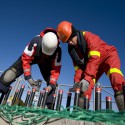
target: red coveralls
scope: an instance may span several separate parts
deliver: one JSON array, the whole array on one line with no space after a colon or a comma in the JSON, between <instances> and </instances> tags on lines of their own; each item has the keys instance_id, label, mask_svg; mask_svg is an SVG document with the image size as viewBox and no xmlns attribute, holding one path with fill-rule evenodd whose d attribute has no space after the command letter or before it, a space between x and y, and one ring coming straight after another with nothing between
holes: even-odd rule
<instances>
[{"instance_id":1,"label":"red coveralls","mask_svg":"<svg viewBox=\"0 0 125 125\"><path fill-rule=\"evenodd\" d=\"M102 40L97 35L93 34L92 33L87 31L88 32L83 32L83 36L87 44L87 49L88 59L86 67L87 68L83 71L81 70L78 65L74 62L75 69L74 82L78 82L82 79L83 79L87 80L90 84L88 89L85 93L84 91L84 96L87 95L89 96L89 100L90 100L92 92L92 91L94 87L95 82L99 81L98 80L104 72L108 75L114 92L121 90L122 90L122 84L124 81L124 77L121 71L120 70L120 61L116 48L107 44ZM81 59L83 58L83 54L82 53L78 47L75 47L76 51Z\"/></svg>"}]
</instances>

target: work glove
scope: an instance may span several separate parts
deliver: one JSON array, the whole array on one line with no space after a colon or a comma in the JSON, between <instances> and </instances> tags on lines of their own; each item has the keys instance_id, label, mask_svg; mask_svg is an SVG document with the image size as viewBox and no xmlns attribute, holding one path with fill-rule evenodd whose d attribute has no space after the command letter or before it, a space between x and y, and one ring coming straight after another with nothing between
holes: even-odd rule
<instances>
[{"instance_id":1,"label":"work glove","mask_svg":"<svg viewBox=\"0 0 125 125\"><path fill-rule=\"evenodd\" d=\"M85 92L88 88L89 86L89 82L84 79L83 78L80 82L80 88L81 92Z\"/></svg>"},{"instance_id":2,"label":"work glove","mask_svg":"<svg viewBox=\"0 0 125 125\"><path fill-rule=\"evenodd\" d=\"M73 86L73 88L69 88L70 93L71 92L75 92L76 88L80 88L80 83L76 82L75 82Z\"/></svg>"},{"instance_id":3,"label":"work glove","mask_svg":"<svg viewBox=\"0 0 125 125\"><path fill-rule=\"evenodd\" d=\"M71 92L75 92L76 88L80 88L80 92L84 92L88 89L89 85L89 82L84 79L82 79L79 83L77 82L74 83L73 88L70 88L69 91Z\"/></svg>"},{"instance_id":4,"label":"work glove","mask_svg":"<svg viewBox=\"0 0 125 125\"><path fill-rule=\"evenodd\" d=\"M49 93L52 89L53 88L49 85L44 89L48 89L49 91Z\"/></svg>"},{"instance_id":5,"label":"work glove","mask_svg":"<svg viewBox=\"0 0 125 125\"><path fill-rule=\"evenodd\" d=\"M48 83L46 84L49 85L43 89L45 90L46 88L50 91L49 92L53 90L54 92L56 89L56 85Z\"/></svg>"},{"instance_id":6,"label":"work glove","mask_svg":"<svg viewBox=\"0 0 125 125\"><path fill-rule=\"evenodd\" d=\"M30 82L31 87L37 88L36 89L36 91L39 91L42 83L42 80L38 79L39 80L35 81L31 78L29 79L28 80L29 84Z\"/></svg>"}]
</instances>

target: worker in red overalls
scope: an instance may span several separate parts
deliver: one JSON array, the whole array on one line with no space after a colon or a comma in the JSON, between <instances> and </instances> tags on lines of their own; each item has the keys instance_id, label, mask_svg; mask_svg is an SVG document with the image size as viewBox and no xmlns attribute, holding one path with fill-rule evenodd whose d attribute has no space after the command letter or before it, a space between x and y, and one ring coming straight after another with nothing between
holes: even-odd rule
<instances>
[{"instance_id":1,"label":"worker in red overalls","mask_svg":"<svg viewBox=\"0 0 125 125\"><path fill-rule=\"evenodd\" d=\"M110 80L112 88L113 88L114 92L115 99L119 110L124 110L125 108L124 103L124 99L122 85L124 81L124 77L120 69L120 61L116 48L113 46L111 46L104 42L99 36L87 31L76 30L76 29L71 22L65 21L61 21L63 22L60 22L57 28L57 33L60 39L63 43L68 43L68 51L72 59L74 66L75 70L74 81L73 89L70 89L70 91L74 91L75 88L80 87L81 91L84 94L80 94L79 102L79 106L83 108L83 107L84 98L87 94L90 100L92 92L93 89L95 84L104 72L106 73Z\"/></svg>"}]
</instances>

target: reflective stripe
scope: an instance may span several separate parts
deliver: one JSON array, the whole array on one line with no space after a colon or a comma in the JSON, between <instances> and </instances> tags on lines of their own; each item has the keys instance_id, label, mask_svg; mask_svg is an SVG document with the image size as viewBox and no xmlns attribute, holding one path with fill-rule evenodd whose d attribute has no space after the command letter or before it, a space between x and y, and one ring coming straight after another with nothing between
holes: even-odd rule
<instances>
[{"instance_id":1,"label":"reflective stripe","mask_svg":"<svg viewBox=\"0 0 125 125\"><path fill-rule=\"evenodd\" d=\"M55 78L51 78L49 79L55 82L57 80Z\"/></svg>"},{"instance_id":2,"label":"reflective stripe","mask_svg":"<svg viewBox=\"0 0 125 125\"><path fill-rule=\"evenodd\" d=\"M61 54L57 53L56 52L55 64L55 66L61 66L61 61L62 60L58 61L60 57L58 56Z\"/></svg>"},{"instance_id":3,"label":"reflective stripe","mask_svg":"<svg viewBox=\"0 0 125 125\"><path fill-rule=\"evenodd\" d=\"M33 55L34 51L34 48L38 45L35 43L32 48L32 50L29 50L28 47L30 46L26 46L25 50L24 51L25 54L31 57Z\"/></svg>"},{"instance_id":4,"label":"reflective stripe","mask_svg":"<svg viewBox=\"0 0 125 125\"><path fill-rule=\"evenodd\" d=\"M100 57L100 52L98 51L90 51L88 55L88 59L90 56L96 56Z\"/></svg>"},{"instance_id":5,"label":"reflective stripe","mask_svg":"<svg viewBox=\"0 0 125 125\"><path fill-rule=\"evenodd\" d=\"M24 72L30 72L30 69L25 69Z\"/></svg>"},{"instance_id":6,"label":"reflective stripe","mask_svg":"<svg viewBox=\"0 0 125 125\"><path fill-rule=\"evenodd\" d=\"M75 70L79 69L79 66L75 66L75 68L74 66Z\"/></svg>"},{"instance_id":7,"label":"reflective stripe","mask_svg":"<svg viewBox=\"0 0 125 125\"><path fill-rule=\"evenodd\" d=\"M116 68L112 68L108 70L110 71L107 72L107 76L108 76L113 73L117 73L123 76L122 72L118 69Z\"/></svg>"},{"instance_id":8,"label":"reflective stripe","mask_svg":"<svg viewBox=\"0 0 125 125\"><path fill-rule=\"evenodd\" d=\"M84 36L86 32L84 30L83 35Z\"/></svg>"},{"instance_id":9,"label":"reflective stripe","mask_svg":"<svg viewBox=\"0 0 125 125\"><path fill-rule=\"evenodd\" d=\"M93 81L95 85L96 80L95 77L93 80Z\"/></svg>"}]
</instances>

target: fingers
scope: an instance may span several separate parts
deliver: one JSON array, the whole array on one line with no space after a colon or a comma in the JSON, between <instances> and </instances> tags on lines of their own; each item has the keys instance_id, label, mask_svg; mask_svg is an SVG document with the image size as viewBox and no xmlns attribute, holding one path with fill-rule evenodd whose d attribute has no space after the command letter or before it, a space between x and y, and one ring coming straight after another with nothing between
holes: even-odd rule
<instances>
[{"instance_id":1,"label":"fingers","mask_svg":"<svg viewBox=\"0 0 125 125\"><path fill-rule=\"evenodd\" d=\"M69 88L69 92L75 92L75 89L73 88Z\"/></svg>"},{"instance_id":2,"label":"fingers","mask_svg":"<svg viewBox=\"0 0 125 125\"><path fill-rule=\"evenodd\" d=\"M38 79L37 82L42 82L42 80Z\"/></svg>"},{"instance_id":3,"label":"fingers","mask_svg":"<svg viewBox=\"0 0 125 125\"><path fill-rule=\"evenodd\" d=\"M70 93L71 92L75 92L76 88L80 88L80 92L82 92L82 93L86 91L87 91L87 90L89 86L89 82L83 79L83 80L80 81L80 83L74 83L74 84L73 88L69 88Z\"/></svg>"},{"instance_id":4,"label":"fingers","mask_svg":"<svg viewBox=\"0 0 125 125\"><path fill-rule=\"evenodd\" d=\"M74 83L73 88L69 88L70 93L71 92L75 92L76 88L80 88L81 86L81 84L79 83Z\"/></svg>"}]
</instances>

